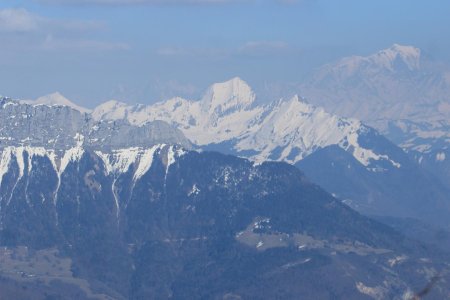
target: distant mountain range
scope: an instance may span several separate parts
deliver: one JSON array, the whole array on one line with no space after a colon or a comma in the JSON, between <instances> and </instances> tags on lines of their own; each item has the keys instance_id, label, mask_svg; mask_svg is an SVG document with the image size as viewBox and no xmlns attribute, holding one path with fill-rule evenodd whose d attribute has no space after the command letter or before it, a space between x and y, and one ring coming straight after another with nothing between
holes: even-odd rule
<instances>
[{"instance_id":1,"label":"distant mountain range","mask_svg":"<svg viewBox=\"0 0 450 300\"><path fill-rule=\"evenodd\" d=\"M427 152L440 149L444 146L448 146L450 138L450 70L442 67L419 49L411 46L403 46L396 44L391 47L369 56L355 56L344 58L335 63L324 66L320 68L298 87L302 96L306 97L312 103L322 106L327 110L338 115L357 118L376 128L401 147L409 151Z\"/></svg>"},{"instance_id":2,"label":"distant mountain range","mask_svg":"<svg viewBox=\"0 0 450 300\"><path fill-rule=\"evenodd\" d=\"M321 107L330 114L342 117L360 120L366 124L375 128L401 148L411 153L426 153L448 149L450 141L450 70L415 46L394 45L369 56L351 56L320 67L297 86L286 89L295 91L299 96L288 97L294 102L308 102L317 107ZM167 119L168 115L175 118L173 122L185 127L186 136L192 140L195 135L196 143L201 144L209 143L213 140L218 143L236 135L245 140L245 134L251 135L244 126L225 129L227 122L233 122L233 115L238 111L246 111L238 117L253 123L245 124L254 130L256 125L266 126L270 122L266 115L270 112L274 118L280 114L273 111L287 109L286 100L255 107L255 96L248 85L237 77L232 80L211 86L200 101L190 101L179 97L150 106L133 105L112 101L105 103L94 109L93 115L96 120L106 117L110 119L123 119L125 113L134 116L126 118L133 124L139 124L149 119ZM83 113L92 111L74 104L59 93L55 93L33 100L25 100L21 102L30 104L67 105ZM207 136L200 128L213 129L215 137ZM242 142L234 148L238 150L246 148L246 142ZM301 111L307 106L294 108ZM267 153L261 159L271 154Z\"/></svg>"},{"instance_id":3,"label":"distant mountain range","mask_svg":"<svg viewBox=\"0 0 450 300\"><path fill-rule=\"evenodd\" d=\"M213 84L199 101L191 101L181 98L177 98L147 106L141 105L130 105L113 101L102 104L93 110L92 115L95 120L119 120L126 119L132 124L139 126L155 120L162 120L171 124L182 131L190 141L199 146L210 148L214 148L244 156L256 161L279 160L295 163L320 148L335 144L350 152L358 161L368 168L376 168L378 163L386 162L392 166L399 167L398 163L386 156L359 145L358 138L371 130L355 119L345 119L328 113L322 108L310 105L296 95L290 99L276 101L268 105L255 105L256 96L248 84L239 78L234 78L226 82Z\"/></svg>"},{"instance_id":4,"label":"distant mountain range","mask_svg":"<svg viewBox=\"0 0 450 300\"><path fill-rule=\"evenodd\" d=\"M344 116L357 118L379 130L385 136L406 151L411 158L443 185L450 187L450 68L443 67L442 64L432 59L416 47L396 45L367 57L357 56L344 58L335 63L321 67L304 82L297 87L301 94L312 103L322 106L328 111Z\"/></svg>"}]
</instances>

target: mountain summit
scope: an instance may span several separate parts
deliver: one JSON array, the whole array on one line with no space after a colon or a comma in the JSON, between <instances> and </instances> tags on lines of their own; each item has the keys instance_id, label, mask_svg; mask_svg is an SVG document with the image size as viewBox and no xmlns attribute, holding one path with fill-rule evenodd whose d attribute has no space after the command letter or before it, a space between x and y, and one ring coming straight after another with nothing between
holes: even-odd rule
<instances>
[{"instance_id":1,"label":"mountain summit","mask_svg":"<svg viewBox=\"0 0 450 300\"><path fill-rule=\"evenodd\" d=\"M389 48L380 51L374 54L365 57L361 56L353 56L341 59L337 63L324 66L315 75L315 80L322 80L329 79L331 75L338 79L344 81L349 80L351 77L360 75L361 73L374 74L382 72L388 72L393 73L403 71L416 71L420 69L421 61L421 50L412 46L404 46L395 44Z\"/></svg>"},{"instance_id":2,"label":"mountain summit","mask_svg":"<svg viewBox=\"0 0 450 300\"><path fill-rule=\"evenodd\" d=\"M308 99L313 104L322 106L332 113L343 116L357 118L376 128L406 150L415 150L423 152L432 151L435 146L440 147L443 141L450 138L449 131L450 110L448 109L450 101L450 82L448 74L434 67L435 63L430 59L423 55L421 50L415 47L395 44L389 48L365 57L355 56L344 58L335 63L329 64L319 68L309 78L298 87L302 95Z\"/></svg>"},{"instance_id":3,"label":"mountain summit","mask_svg":"<svg viewBox=\"0 0 450 300\"><path fill-rule=\"evenodd\" d=\"M225 82L213 84L207 91L201 100L202 104L202 109L207 112L212 113L212 112L222 114L228 111L232 111L245 109L252 105L256 97L250 86L243 80L238 77L232 79Z\"/></svg>"},{"instance_id":4,"label":"mountain summit","mask_svg":"<svg viewBox=\"0 0 450 300\"><path fill-rule=\"evenodd\" d=\"M60 93L59 92L55 92L55 93L50 94L40 97L33 101L34 100L25 100L21 102L24 103L34 105L38 105L59 106L67 106L79 111L83 113L90 113L91 111L92 110L79 106L72 102Z\"/></svg>"},{"instance_id":5,"label":"mountain summit","mask_svg":"<svg viewBox=\"0 0 450 300\"><path fill-rule=\"evenodd\" d=\"M377 53L370 56L366 58L362 57L362 61L369 63L373 66L383 67L393 72L397 70L401 67L406 66L407 70L414 71L420 69L421 53L421 49L411 46L406 46L395 44L387 49L382 50Z\"/></svg>"},{"instance_id":6,"label":"mountain summit","mask_svg":"<svg viewBox=\"0 0 450 300\"><path fill-rule=\"evenodd\" d=\"M405 46L397 44L392 45L389 49L383 50L376 54L372 57L375 61L377 57L378 58L385 61L389 63L389 67L394 70L395 62L400 59L408 68L410 70L417 70L420 68L421 54L421 49L411 46Z\"/></svg>"}]
</instances>

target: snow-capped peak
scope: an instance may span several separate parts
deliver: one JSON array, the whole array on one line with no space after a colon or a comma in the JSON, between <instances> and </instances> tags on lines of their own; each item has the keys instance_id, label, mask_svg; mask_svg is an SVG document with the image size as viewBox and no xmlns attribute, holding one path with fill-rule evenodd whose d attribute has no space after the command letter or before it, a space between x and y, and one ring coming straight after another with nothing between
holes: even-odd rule
<instances>
[{"instance_id":1,"label":"snow-capped peak","mask_svg":"<svg viewBox=\"0 0 450 300\"><path fill-rule=\"evenodd\" d=\"M295 94L295 95L291 97L288 101L292 105L299 107L301 107L301 110L306 113L306 112L310 112L314 107L314 106L310 104L304 99Z\"/></svg>"},{"instance_id":2,"label":"snow-capped peak","mask_svg":"<svg viewBox=\"0 0 450 300\"><path fill-rule=\"evenodd\" d=\"M421 49L411 46L406 46L397 44L393 44L390 48L382 50L379 52L369 57L372 61L381 65L389 69L393 69L393 65L397 59L401 59L405 63L409 70L419 69L420 65Z\"/></svg>"},{"instance_id":3,"label":"snow-capped peak","mask_svg":"<svg viewBox=\"0 0 450 300\"><path fill-rule=\"evenodd\" d=\"M33 101L34 100L29 100L21 101L24 103L34 105L38 105L59 106L67 106L79 111L82 113L89 113L92 111L88 109L75 104L58 92L57 92L50 94L40 97Z\"/></svg>"},{"instance_id":4,"label":"snow-capped peak","mask_svg":"<svg viewBox=\"0 0 450 300\"><path fill-rule=\"evenodd\" d=\"M104 103L103 103L98 106L92 111L92 115L95 120L100 120L106 115L108 115L108 119L123 119L125 116L128 105L125 103L114 100L110 100ZM114 112L113 115L109 113Z\"/></svg>"},{"instance_id":5,"label":"snow-capped peak","mask_svg":"<svg viewBox=\"0 0 450 300\"><path fill-rule=\"evenodd\" d=\"M122 102L120 102L116 100L110 100L108 101L103 103L96 108L101 108L105 110L108 110L124 106L127 106L127 104Z\"/></svg>"},{"instance_id":6,"label":"snow-capped peak","mask_svg":"<svg viewBox=\"0 0 450 300\"><path fill-rule=\"evenodd\" d=\"M393 44L389 49L392 51L394 51L403 56L407 57L407 56L419 58L421 53L421 51L419 48L412 46L407 45Z\"/></svg>"},{"instance_id":7,"label":"snow-capped peak","mask_svg":"<svg viewBox=\"0 0 450 300\"><path fill-rule=\"evenodd\" d=\"M399 62L403 63L410 72L420 68L421 58L421 49L411 46L406 46L395 44L389 48L380 51L374 54L367 56L357 56L345 57L335 64L329 64L320 69L317 75L319 79L331 74L338 80L344 80L349 77L355 76L355 74L366 73L372 74L386 71L393 72L397 71Z\"/></svg>"},{"instance_id":8,"label":"snow-capped peak","mask_svg":"<svg viewBox=\"0 0 450 300\"><path fill-rule=\"evenodd\" d=\"M206 92L201 101L202 110L209 112L223 113L230 110L241 110L247 108L252 105L256 97L250 86L244 81L238 77L236 77L225 82L213 84Z\"/></svg>"}]
</instances>

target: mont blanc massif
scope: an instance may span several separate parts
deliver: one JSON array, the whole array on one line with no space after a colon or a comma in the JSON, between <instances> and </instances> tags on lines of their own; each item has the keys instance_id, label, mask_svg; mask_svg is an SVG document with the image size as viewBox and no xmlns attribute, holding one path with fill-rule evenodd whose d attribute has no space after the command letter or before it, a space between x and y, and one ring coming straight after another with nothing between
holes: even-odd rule
<instances>
[{"instance_id":1,"label":"mont blanc massif","mask_svg":"<svg viewBox=\"0 0 450 300\"><path fill-rule=\"evenodd\" d=\"M323 67L293 88L300 94L270 102L260 101L249 85L239 78L211 85L199 100L176 98L150 105L132 105L115 101L106 102L91 110L78 106L57 93L31 101L2 97L0 104L0 291L5 299L392 299L418 299L426 294L431 299L450 299L450 259L450 73L435 71L432 61L414 47L396 45L367 57L350 57Z\"/></svg>"}]
</instances>

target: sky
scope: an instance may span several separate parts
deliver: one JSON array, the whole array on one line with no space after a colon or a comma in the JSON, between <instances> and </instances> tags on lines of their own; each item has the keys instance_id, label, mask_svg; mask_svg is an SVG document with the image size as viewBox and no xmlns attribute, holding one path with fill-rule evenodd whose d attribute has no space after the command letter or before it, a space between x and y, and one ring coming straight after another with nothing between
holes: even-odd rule
<instances>
[{"instance_id":1,"label":"sky","mask_svg":"<svg viewBox=\"0 0 450 300\"><path fill-rule=\"evenodd\" d=\"M367 55L388 47L395 43L417 46L439 61L450 62L450 1L446 0L296 0L14 0L1 0L0 5L0 95L29 100L57 91L75 102L90 108L108 100L115 99L131 103L152 103L177 95L196 100L210 84L238 76L250 83L258 93L274 96L283 84L299 82L319 66L349 55Z\"/></svg>"}]
</instances>

